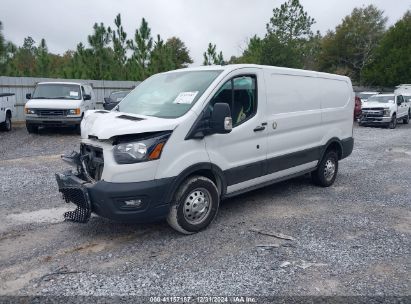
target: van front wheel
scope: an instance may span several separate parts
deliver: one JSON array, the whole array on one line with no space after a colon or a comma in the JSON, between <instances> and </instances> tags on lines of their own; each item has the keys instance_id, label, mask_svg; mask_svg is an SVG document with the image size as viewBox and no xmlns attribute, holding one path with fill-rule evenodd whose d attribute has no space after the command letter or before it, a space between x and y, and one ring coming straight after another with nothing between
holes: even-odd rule
<instances>
[{"instance_id":1,"label":"van front wheel","mask_svg":"<svg viewBox=\"0 0 411 304\"><path fill-rule=\"evenodd\" d=\"M392 119L390 123L389 122L388 126L390 129L395 129L397 125L397 118L395 113L392 117Z\"/></svg>"},{"instance_id":2,"label":"van front wheel","mask_svg":"<svg viewBox=\"0 0 411 304\"><path fill-rule=\"evenodd\" d=\"M184 234L192 234L200 231L206 228L214 219L217 213L219 205L219 194L216 185L208 178L201 176L194 176L191 177L181 184L174 198L167 220L170 226L176 230Z\"/></svg>"},{"instance_id":3,"label":"van front wheel","mask_svg":"<svg viewBox=\"0 0 411 304\"><path fill-rule=\"evenodd\" d=\"M314 183L319 186L323 187L327 187L331 186L334 182L336 178L338 170L338 154L334 151L327 151L320 163L316 171L312 172L311 176Z\"/></svg>"},{"instance_id":4,"label":"van front wheel","mask_svg":"<svg viewBox=\"0 0 411 304\"><path fill-rule=\"evenodd\" d=\"M26 128L28 132L28 133L32 134L30 133L38 133L38 126L36 125L31 124L27 123L26 124Z\"/></svg>"},{"instance_id":5,"label":"van front wheel","mask_svg":"<svg viewBox=\"0 0 411 304\"><path fill-rule=\"evenodd\" d=\"M409 124L410 118L410 113L408 113L403 119L403 124Z\"/></svg>"}]
</instances>

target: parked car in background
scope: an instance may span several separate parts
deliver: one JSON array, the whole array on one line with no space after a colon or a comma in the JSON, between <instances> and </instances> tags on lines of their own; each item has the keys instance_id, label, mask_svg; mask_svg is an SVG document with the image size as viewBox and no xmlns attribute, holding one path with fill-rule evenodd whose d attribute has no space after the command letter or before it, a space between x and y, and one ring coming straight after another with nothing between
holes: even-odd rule
<instances>
[{"instance_id":1,"label":"parked car in background","mask_svg":"<svg viewBox=\"0 0 411 304\"><path fill-rule=\"evenodd\" d=\"M403 94L407 92L411 93L411 84L401 84L397 86L395 91L394 92L399 94L399 93Z\"/></svg>"},{"instance_id":2,"label":"parked car in background","mask_svg":"<svg viewBox=\"0 0 411 304\"><path fill-rule=\"evenodd\" d=\"M396 128L398 119L399 121L401 118L404 124L408 124L410 117L410 104L406 102L402 95L398 95L391 93L393 94L383 94L375 95L369 98L367 102L363 103L362 108L362 115L360 121L360 125L384 125L392 129Z\"/></svg>"},{"instance_id":3,"label":"parked car in background","mask_svg":"<svg viewBox=\"0 0 411 304\"><path fill-rule=\"evenodd\" d=\"M406 103L408 103L410 106L411 108L411 92L403 94L402 94Z\"/></svg>"},{"instance_id":4,"label":"parked car in background","mask_svg":"<svg viewBox=\"0 0 411 304\"><path fill-rule=\"evenodd\" d=\"M395 94L402 95L407 103L411 103L411 84L402 84L398 86L394 92Z\"/></svg>"},{"instance_id":5,"label":"parked car in background","mask_svg":"<svg viewBox=\"0 0 411 304\"><path fill-rule=\"evenodd\" d=\"M12 127L12 122L11 120L14 115L15 109L15 101L16 103L15 94L13 93L0 93L0 130L7 131L11 131Z\"/></svg>"},{"instance_id":6,"label":"parked car in background","mask_svg":"<svg viewBox=\"0 0 411 304\"><path fill-rule=\"evenodd\" d=\"M339 161L350 155L353 149L353 126L354 94L350 79L344 76L294 69L253 65L230 65L182 69L155 75L146 80L126 96L118 106L118 111L88 111L82 121L80 150L62 158L78 169L76 173L69 171L55 176L65 201L74 203L78 209L65 213L66 219L79 222L87 222L92 211L103 217L119 221L136 223L166 219L173 228L182 233L189 234L205 229L214 219L218 211L220 200L291 178L310 173L314 183L323 187L331 186L336 179Z\"/></svg>"},{"instance_id":7,"label":"parked car in background","mask_svg":"<svg viewBox=\"0 0 411 304\"><path fill-rule=\"evenodd\" d=\"M363 91L365 92L360 92L355 95L358 96L361 100L361 104L367 101L371 96L379 94L379 92L375 91Z\"/></svg>"},{"instance_id":8,"label":"parked car in background","mask_svg":"<svg viewBox=\"0 0 411 304\"><path fill-rule=\"evenodd\" d=\"M34 90L33 94L25 94L28 101L25 106L26 125L28 133L37 133L39 126L55 127L74 126L80 134L80 123L86 111L96 109L96 100L95 95L91 86L87 84L68 82L43 82L37 84Z\"/></svg>"},{"instance_id":9,"label":"parked car in background","mask_svg":"<svg viewBox=\"0 0 411 304\"><path fill-rule=\"evenodd\" d=\"M354 120L358 120L361 116L362 110L361 101L360 97L356 96L355 95L355 99L354 116Z\"/></svg>"},{"instance_id":10,"label":"parked car in background","mask_svg":"<svg viewBox=\"0 0 411 304\"><path fill-rule=\"evenodd\" d=\"M115 91L110 94L109 97L104 98L104 101L103 106L105 110L110 110L114 108L130 91L129 90L126 90L122 91Z\"/></svg>"}]
</instances>

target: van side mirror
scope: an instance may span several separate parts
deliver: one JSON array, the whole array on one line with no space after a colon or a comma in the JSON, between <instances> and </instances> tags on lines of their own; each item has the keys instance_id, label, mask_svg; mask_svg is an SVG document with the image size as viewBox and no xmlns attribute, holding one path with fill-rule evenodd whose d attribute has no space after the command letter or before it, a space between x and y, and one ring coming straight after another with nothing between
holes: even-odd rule
<instances>
[{"instance_id":1,"label":"van side mirror","mask_svg":"<svg viewBox=\"0 0 411 304\"><path fill-rule=\"evenodd\" d=\"M216 103L213 108L213 109L210 121L210 130L212 134L223 134L230 133L232 130L232 121L230 108L228 104L226 103Z\"/></svg>"},{"instance_id":2,"label":"van side mirror","mask_svg":"<svg viewBox=\"0 0 411 304\"><path fill-rule=\"evenodd\" d=\"M86 100L91 100L91 95L87 94L85 94L84 93L83 98L86 102Z\"/></svg>"},{"instance_id":3,"label":"van side mirror","mask_svg":"<svg viewBox=\"0 0 411 304\"><path fill-rule=\"evenodd\" d=\"M27 93L26 95L26 99L29 99L27 100L31 99L31 95L32 97L31 93Z\"/></svg>"}]
</instances>

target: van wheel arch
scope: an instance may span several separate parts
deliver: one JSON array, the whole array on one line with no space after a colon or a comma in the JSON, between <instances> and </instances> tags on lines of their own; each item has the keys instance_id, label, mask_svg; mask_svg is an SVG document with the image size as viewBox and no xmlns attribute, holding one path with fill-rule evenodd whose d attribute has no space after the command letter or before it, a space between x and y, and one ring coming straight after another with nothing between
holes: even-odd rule
<instances>
[{"instance_id":1,"label":"van wheel arch","mask_svg":"<svg viewBox=\"0 0 411 304\"><path fill-rule=\"evenodd\" d=\"M334 151L336 152L338 156L338 160L340 160L342 159L343 151L343 147L341 141L337 138L332 138L327 142L322 151L319 160L321 161L326 153L329 151Z\"/></svg>"},{"instance_id":2,"label":"van wheel arch","mask_svg":"<svg viewBox=\"0 0 411 304\"><path fill-rule=\"evenodd\" d=\"M191 166L186 169L176 177L166 197L166 202L171 202L173 199L177 190L183 182L190 178L194 176L201 176L205 177L209 179L215 183L219 193L219 197L224 197L227 188L227 184L224 177L223 171L217 166L213 164L209 163L201 163Z\"/></svg>"}]
</instances>

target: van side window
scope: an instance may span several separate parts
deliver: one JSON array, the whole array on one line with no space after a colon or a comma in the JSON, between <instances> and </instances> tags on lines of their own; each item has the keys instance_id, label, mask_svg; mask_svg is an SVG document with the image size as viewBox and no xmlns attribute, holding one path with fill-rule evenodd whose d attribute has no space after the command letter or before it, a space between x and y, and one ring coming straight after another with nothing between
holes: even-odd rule
<instances>
[{"instance_id":1,"label":"van side window","mask_svg":"<svg viewBox=\"0 0 411 304\"><path fill-rule=\"evenodd\" d=\"M252 116L256 113L257 106L256 93L256 81L255 77L246 76L246 77L235 78L233 81L234 88L234 92L233 97L234 99L232 111L233 125L238 125Z\"/></svg>"},{"instance_id":2,"label":"van side window","mask_svg":"<svg viewBox=\"0 0 411 304\"><path fill-rule=\"evenodd\" d=\"M227 103L230 107L231 110L232 108L232 93L233 95L232 88L232 82L231 80L227 82L219 89L219 90L214 97L211 102L211 106L213 107L215 103Z\"/></svg>"},{"instance_id":3,"label":"van side window","mask_svg":"<svg viewBox=\"0 0 411 304\"><path fill-rule=\"evenodd\" d=\"M240 76L232 79L224 84L213 98L210 104L212 108L215 103L225 103L229 104L234 127L239 125L250 118L256 113L257 107L256 77L252 76Z\"/></svg>"}]
</instances>

